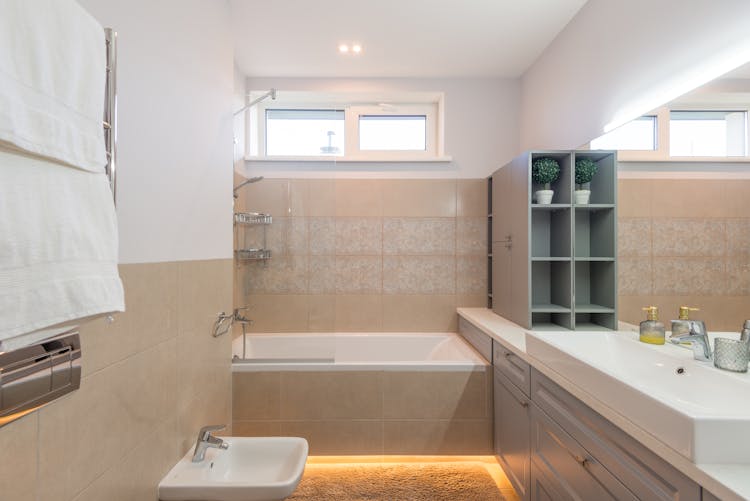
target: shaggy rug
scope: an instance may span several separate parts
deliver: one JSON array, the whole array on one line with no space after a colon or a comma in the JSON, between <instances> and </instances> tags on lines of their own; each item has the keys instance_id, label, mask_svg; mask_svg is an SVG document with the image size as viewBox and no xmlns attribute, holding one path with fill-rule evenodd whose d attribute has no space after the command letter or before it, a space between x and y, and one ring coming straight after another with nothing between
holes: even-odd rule
<instances>
[{"instance_id":1,"label":"shaggy rug","mask_svg":"<svg viewBox=\"0 0 750 501\"><path fill-rule=\"evenodd\" d=\"M505 499L494 480L483 466L477 463L447 463L362 464L338 465L313 464L307 466L303 478L294 494L287 500L292 501L492 501L501 501Z\"/></svg>"}]
</instances>

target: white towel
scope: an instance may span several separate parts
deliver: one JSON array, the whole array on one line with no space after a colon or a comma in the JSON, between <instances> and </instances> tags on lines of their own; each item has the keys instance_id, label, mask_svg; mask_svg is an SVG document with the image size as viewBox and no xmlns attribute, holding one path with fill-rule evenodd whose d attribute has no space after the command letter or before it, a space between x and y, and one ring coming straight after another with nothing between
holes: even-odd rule
<instances>
[{"instance_id":1,"label":"white towel","mask_svg":"<svg viewBox=\"0 0 750 501\"><path fill-rule=\"evenodd\" d=\"M53 335L49 331L35 332L47 327L103 313L124 310L124 295L117 268L117 251L118 243L115 210L106 175L64 166L41 158L0 149L0 350L5 351Z\"/></svg>"},{"instance_id":2,"label":"white towel","mask_svg":"<svg viewBox=\"0 0 750 501\"><path fill-rule=\"evenodd\" d=\"M0 140L10 143L23 150L54 159L66 164L94 172L102 172L106 163L102 123L106 70L105 36L102 26L74 0L0 0Z\"/></svg>"}]
</instances>

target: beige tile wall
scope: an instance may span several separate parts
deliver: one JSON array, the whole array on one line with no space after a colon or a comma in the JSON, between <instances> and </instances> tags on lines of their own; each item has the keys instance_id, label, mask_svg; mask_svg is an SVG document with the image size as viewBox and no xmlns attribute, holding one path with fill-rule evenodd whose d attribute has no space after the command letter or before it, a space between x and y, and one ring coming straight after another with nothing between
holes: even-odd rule
<instances>
[{"instance_id":1,"label":"beige tile wall","mask_svg":"<svg viewBox=\"0 0 750 501\"><path fill-rule=\"evenodd\" d=\"M101 320L86 325L81 329L83 377L79 390L0 429L0 448L7 460L0 469L0 499L48 501L157 500L157 483L191 445L200 425L231 422L230 336L211 337L211 326L218 311L232 309L232 260L182 262L121 265L120 271L125 287L127 313L117 314L111 326Z\"/></svg>"},{"instance_id":2,"label":"beige tile wall","mask_svg":"<svg viewBox=\"0 0 750 501\"><path fill-rule=\"evenodd\" d=\"M482 179L441 180L349 179L267 179L243 188L235 207L237 211L268 212L274 217L273 224L266 229L266 243L274 257L266 263L250 262L238 264L236 271L236 304L251 306L248 316L256 320L252 330L258 332L327 331L456 331L456 306L486 306L486 266L486 181ZM263 228L238 229L236 245L256 248L263 243Z\"/></svg>"},{"instance_id":3,"label":"beige tile wall","mask_svg":"<svg viewBox=\"0 0 750 501\"><path fill-rule=\"evenodd\" d=\"M468 372L364 371L239 372L233 374L233 430L236 435L289 435L305 437L309 441L311 455L357 455L492 454L492 395L491 366L479 371Z\"/></svg>"},{"instance_id":4,"label":"beige tile wall","mask_svg":"<svg viewBox=\"0 0 750 501\"><path fill-rule=\"evenodd\" d=\"M674 318L680 305L696 306L702 310L694 317L705 320L709 329L739 331L744 319L750 318L750 203L750 180L621 179L618 183L619 192L618 221L619 304L621 320L638 324L644 317L641 307L653 304L660 308L661 318L667 322Z\"/></svg>"}]
</instances>

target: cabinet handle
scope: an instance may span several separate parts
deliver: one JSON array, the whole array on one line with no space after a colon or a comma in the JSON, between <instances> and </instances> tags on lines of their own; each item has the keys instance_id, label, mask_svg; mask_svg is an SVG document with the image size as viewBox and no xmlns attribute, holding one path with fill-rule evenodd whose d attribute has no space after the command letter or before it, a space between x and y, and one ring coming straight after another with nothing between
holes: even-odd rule
<instances>
[{"instance_id":1,"label":"cabinet handle","mask_svg":"<svg viewBox=\"0 0 750 501\"><path fill-rule=\"evenodd\" d=\"M512 352L505 352L504 355L506 358L510 358L513 354Z\"/></svg>"},{"instance_id":2,"label":"cabinet handle","mask_svg":"<svg viewBox=\"0 0 750 501\"><path fill-rule=\"evenodd\" d=\"M578 455L573 455L573 457L577 463L584 468L588 465L589 459Z\"/></svg>"},{"instance_id":3,"label":"cabinet handle","mask_svg":"<svg viewBox=\"0 0 750 501\"><path fill-rule=\"evenodd\" d=\"M520 400L519 403L523 408L527 408L529 405L528 401Z\"/></svg>"}]
</instances>

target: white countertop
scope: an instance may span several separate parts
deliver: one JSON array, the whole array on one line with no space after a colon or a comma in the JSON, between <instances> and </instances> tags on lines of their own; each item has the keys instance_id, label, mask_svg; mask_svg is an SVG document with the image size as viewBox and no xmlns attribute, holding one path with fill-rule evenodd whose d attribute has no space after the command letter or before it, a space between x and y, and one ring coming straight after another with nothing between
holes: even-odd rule
<instances>
[{"instance_id":1,"label":"white countertop","mask_svg":"<svg viewBox=\"0 0 750 501\"><path fill-rule=\"evenodd\" d=\"M721 500L728 501L750 500L750 464L695 464L651 434L648 430L640 427L593 396L581 389L575 380L563 377L526 352L526 329L494 313L486 308L458 308L458 314L480 330L527 362L617 426ZM623 330L623 335L633 336L632 329ZM688 357L692 356L685 350Z\"/></svg>"}]
</instances>

